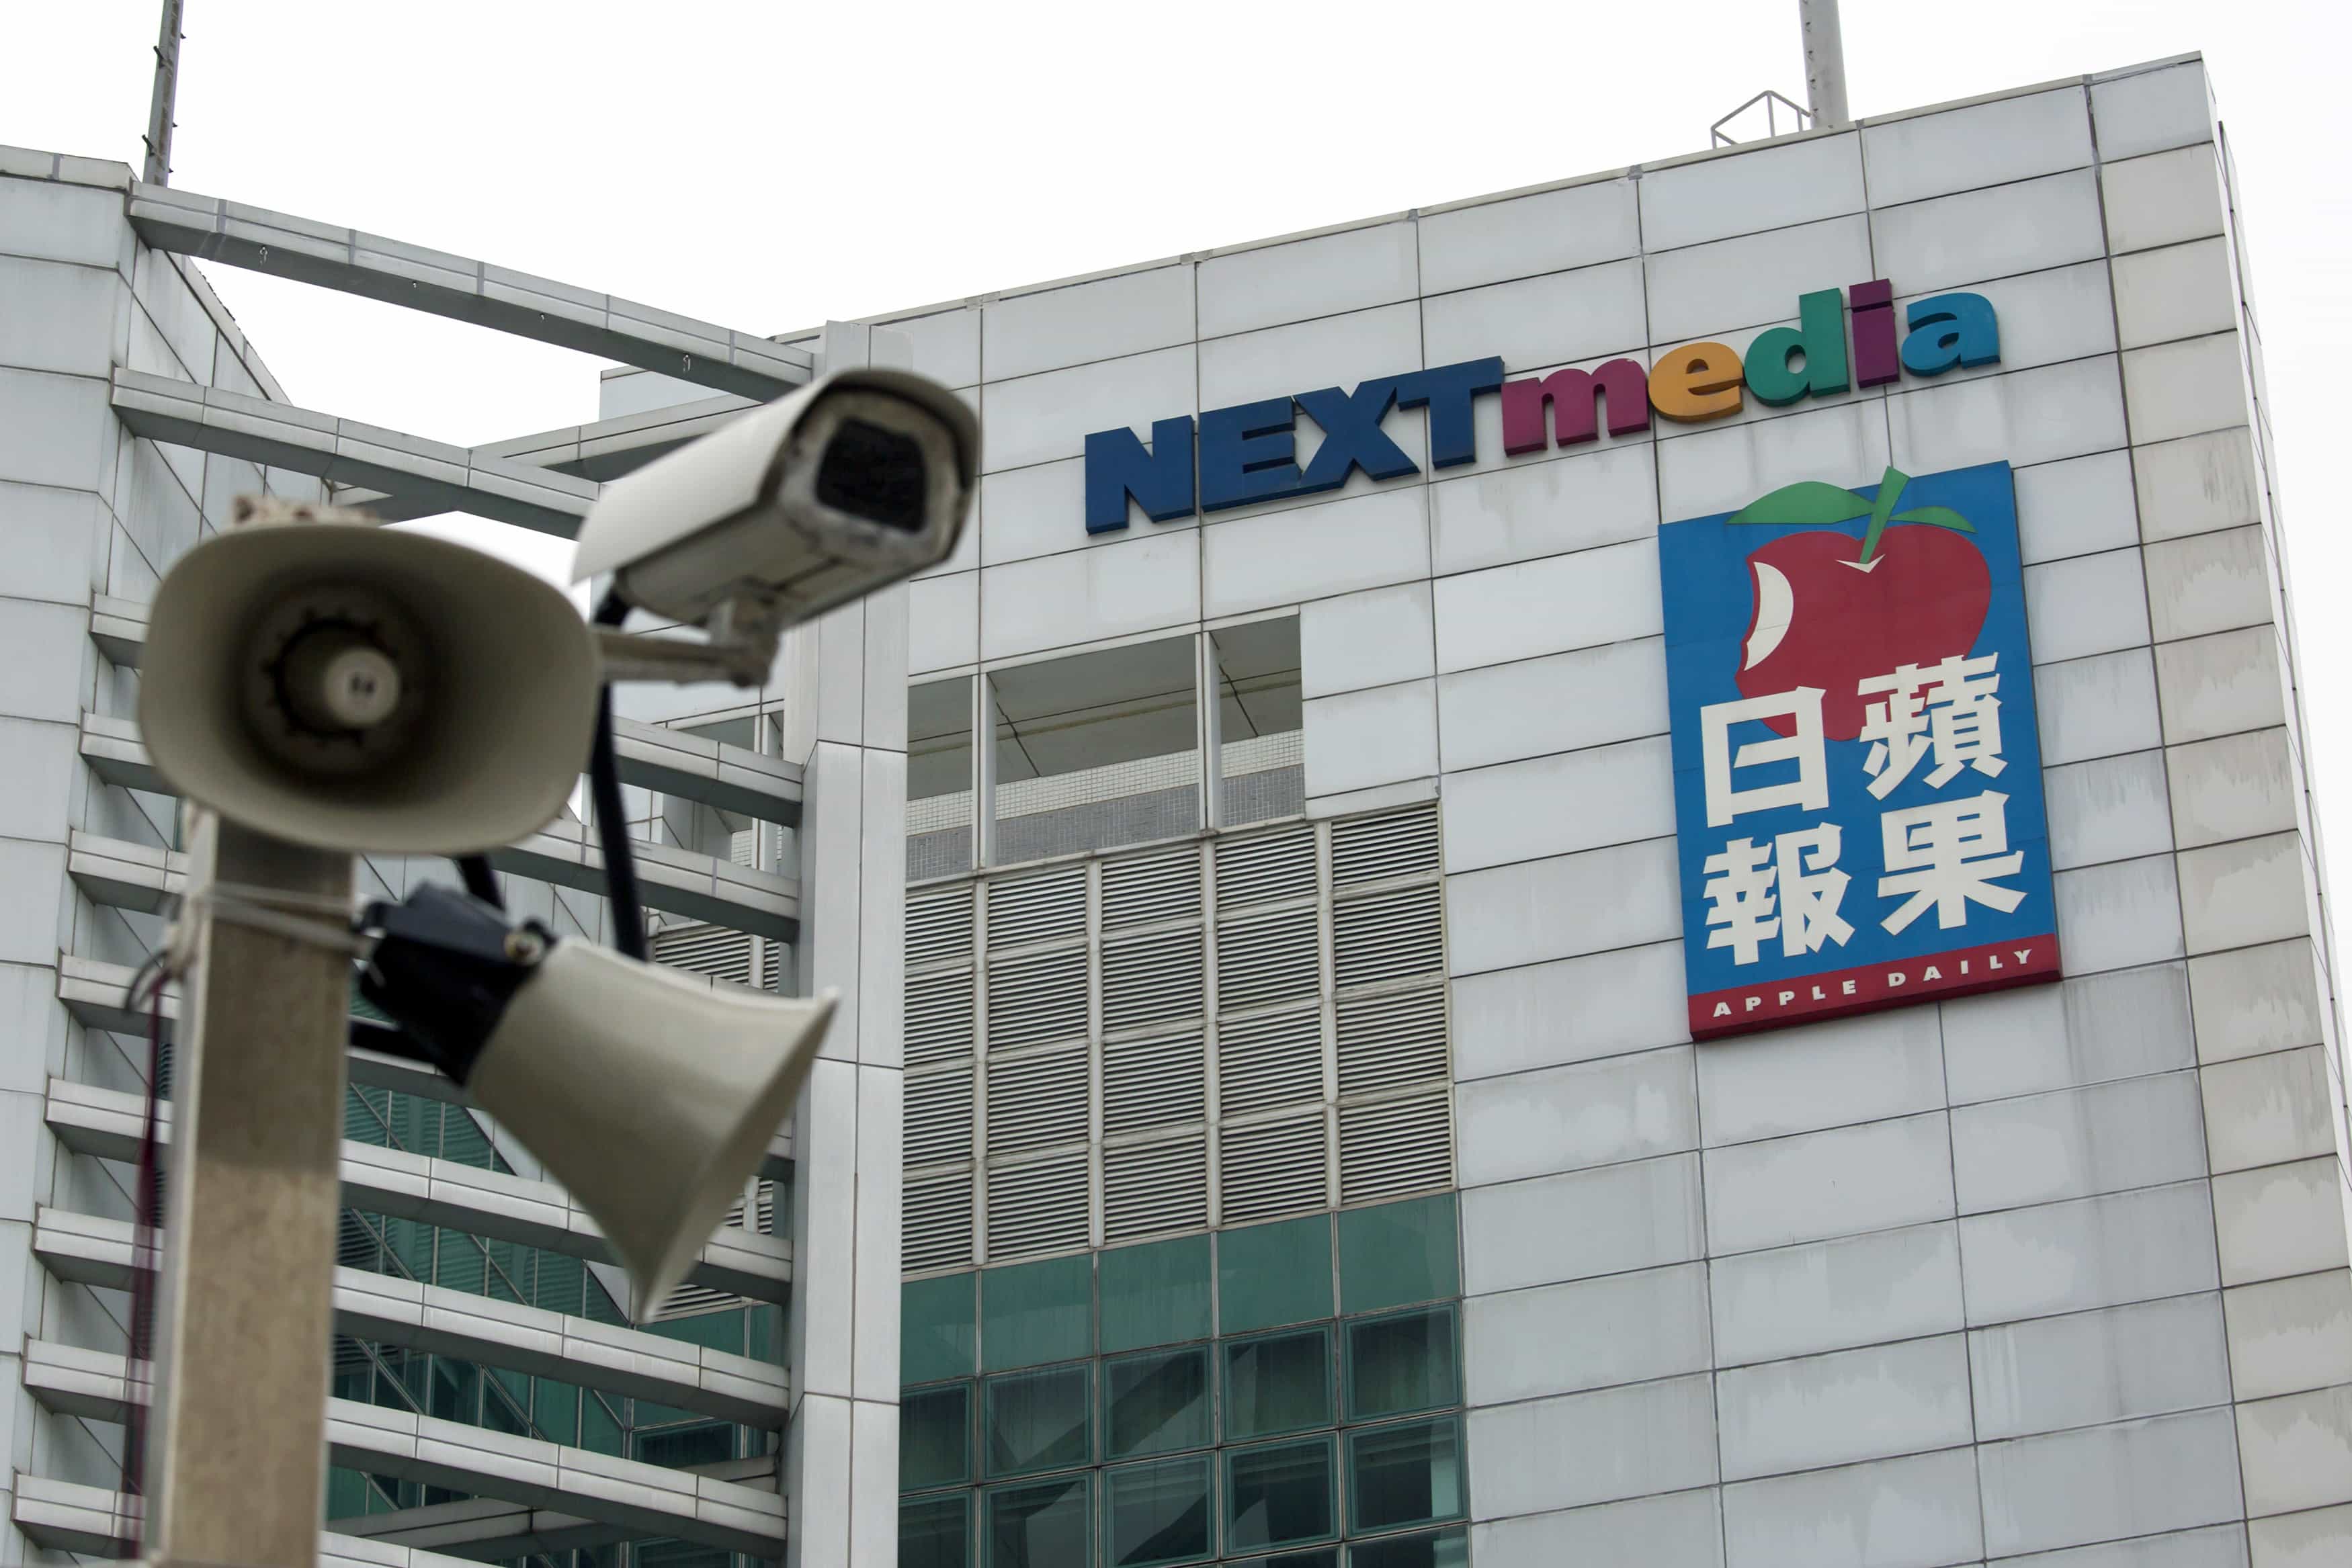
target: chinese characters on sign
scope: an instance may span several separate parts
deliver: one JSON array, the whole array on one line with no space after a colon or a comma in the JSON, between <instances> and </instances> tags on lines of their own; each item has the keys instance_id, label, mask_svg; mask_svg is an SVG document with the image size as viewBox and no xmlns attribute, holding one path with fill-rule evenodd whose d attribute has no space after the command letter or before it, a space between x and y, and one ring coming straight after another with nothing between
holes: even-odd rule
<instances>
[{"instance_id":1,"label":"chinese characters on sign","mask_svg":"<svg viewBox=\"0 0 2352 1568\"><path fill-rule=\"evenodd\" d=\"M1890 468L1879 486L1853 493L1813 482L1782 487L1737 513L1669 524L1660 541L1691 1029L1698 1038L2057 977L2060 971L2011 473L2000 463L1912 479Z\"/></svg>"}]
</instances>

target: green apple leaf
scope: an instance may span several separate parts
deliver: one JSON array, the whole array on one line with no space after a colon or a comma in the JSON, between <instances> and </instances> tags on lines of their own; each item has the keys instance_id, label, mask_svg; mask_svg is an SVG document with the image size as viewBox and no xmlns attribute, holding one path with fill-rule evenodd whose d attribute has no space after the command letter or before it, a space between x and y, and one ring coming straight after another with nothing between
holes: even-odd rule
<instances>
[{"instance_id":1,"label":"green apple leaf","mask_svg":"<svg viewBox=\"0 0 2352 1568\"><path fill-rule=\"evenodd\" d=\"M1727 518L1730 525L1750 524L1824 527L1868 515L1871 507L1850 491L1819 481L1802 481L1771 491Z\"/></svg>"},{"instance_id":2,"label":"green apple leaf","mask_svg":"<svg viewBox=\"0 0 2352 1568\"><path fill-rule=\"evenodd\" d=\"M1948 507L1930 506L1916 508L1895 514L1889 522L1924 524L1967 533L1974 533L1973 527L1962 515Z\"/></svg>"}]
</instances>

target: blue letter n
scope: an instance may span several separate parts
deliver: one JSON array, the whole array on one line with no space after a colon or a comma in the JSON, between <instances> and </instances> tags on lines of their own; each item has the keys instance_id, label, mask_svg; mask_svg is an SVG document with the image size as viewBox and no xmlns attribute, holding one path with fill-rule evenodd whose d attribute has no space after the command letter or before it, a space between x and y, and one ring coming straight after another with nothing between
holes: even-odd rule
<instances>
[{"instance_id":1,"label":"blue letter n","mask_svg":"<svg viewBox=\"0 0 2352 1568\"><path fill-rule=\"evenodd\" d=\"M1151 449L1148 452L1130 428L1119 428L1090 434L1085 437L1086 528L1090 534L1122 529L1128 526L1128 501L1130 495L1152 521L1167 521L1194 510L1193 421L1189 415L1153 422Z\"/></svg>"}]
</instances>

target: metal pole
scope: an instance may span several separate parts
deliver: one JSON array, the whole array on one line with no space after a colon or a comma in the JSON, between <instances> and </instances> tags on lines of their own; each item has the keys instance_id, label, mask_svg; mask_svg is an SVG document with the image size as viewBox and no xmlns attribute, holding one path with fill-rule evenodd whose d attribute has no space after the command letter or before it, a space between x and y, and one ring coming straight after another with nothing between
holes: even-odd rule
<instances>
[{"instance_id":1,"label":"metal pole","mask_svg":"<svg viewBox=\"0 0 2352 1568\"><path fill-rule=\"evenodd\" d=\"M142 179L150 184L167 184L182 36L184 0L163 0L148 131L145 140L146 153Z\"/></svg>"},{"instance_id":2,"label":"metal pole","mask_svg":"<svg viewBox=\"0 0 2352 1568\"><path fill-rule=\"evenodd\" d=\"M1850 123L1838 0L1799 0L1810 105L1816 128Z\"/></svg>"},{"instance_id":3,"label":"metal pole","mask_svg":"<svg viewBox=\"0 0 2352 1568\"><path fill-rule=\"evenodd\" d=\"M195 941L189 1017L178 1058L157 1336L156 1401L148 1437L146 1553L152 1564L239 1564L243 1568L312 1568L322 1516L325 1445L351 958L331 946L246 925L219 912L227 897L267 907L274 896L323 929L352 897L352 858L289 845L205 812L197 814L189 913Z\"/></svg>"}]
</instances>

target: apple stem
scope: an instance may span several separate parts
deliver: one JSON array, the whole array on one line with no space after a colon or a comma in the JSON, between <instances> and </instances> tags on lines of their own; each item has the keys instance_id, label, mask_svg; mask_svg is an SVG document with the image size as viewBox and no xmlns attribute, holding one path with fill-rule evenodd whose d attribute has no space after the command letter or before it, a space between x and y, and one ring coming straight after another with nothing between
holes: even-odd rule
<instances>
[{"instance_id":1,"label":"apple stem","mask_svg":"<svg viewBox=\"0 0 2352 1568\"><path fill-rule=\"evenodd\" d=\"M1908 482L1909 477L1890 465L1885 471L1874 502L1857 565L1867 565L1874 558L1889 518Z\"/></svg>"}]
</instances>

